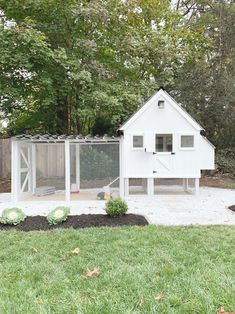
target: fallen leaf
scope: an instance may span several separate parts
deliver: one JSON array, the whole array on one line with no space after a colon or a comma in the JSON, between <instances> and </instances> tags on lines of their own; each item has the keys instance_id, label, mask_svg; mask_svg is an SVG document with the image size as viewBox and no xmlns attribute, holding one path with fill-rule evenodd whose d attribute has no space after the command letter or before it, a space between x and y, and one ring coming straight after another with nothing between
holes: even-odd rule
<instances>
[{"instance_id":1,"label":"fallen leaf","mask_svg":"<svg viewBox=\"0 0 235 314\"><path fill-rule=\"evenodd\" d=\"M32 250L33 253L38 253L39 251L37 248L33 247Z\"/></svg>"},{"instance_id":2,"label":"fallen leaf","mask_svg":"<svg viewBox=\"0 0 235 314\"><path fill-rule=\"evenodd\" d=\"M80 252L80 248L75 248L71 253L75 254L79 254Z\"/></svg>"},{"instance_id":3,"label":"fallen leaf","mask_svg":"<svg viewBox=\"0 0 235 314\"><path fill-rule=\"evenodd\" d=\"M75 248L75 249L69 252L68 252L61 257L60 260L63 261L68 260L68 259L72 258L73 255L78 255L80 252L80 248Z\"/></svg>"},{"instance_id":4,"label":"fallen leaf","mask_svg":"<svg viewBox=\"0 0 235 314\"><path fill-rule=\"evenodd\" d=\"M44 302L40 299L35 299L34 302L36 304L42 304Z\"/></svg>"},{"instance_id":5,"label":"fallen leaf","mask_svg":"<svg viewBox=\"0 0 235 314\"><path fill-rule=\"evenodd\" d=\"M86 279L90 278L94 276L98 276L100 273L99 269L97 268L92 269L94 270L89 270L88 268L88 270L86 274L87 275L83 275L82 278Z\"/></svg>"},{"instance_id":6,"label":"fallen leaf","mask_svg":"<svg viewBox=\"0 0 235 314\"><path fill-rule=\"evenodd\" d=\"M164 298L164 294L162 293L161 293L155 297L155 300L158 301L162 300Z\"/></svg>"},{"instance_id":7,"label":"fallen leaf","mask_svg":"<svg viewBox=\"0 0 235 314\"><path fill-rule=\"evenodd\" d=\"M235 314L234 310L233 312L229 312L225 311L223 307L221 307L217 314Z\"/></svg>"},{"instance_id":8,"label":"fallen leaf","mask_svg":"<svg viewBox=\"0 0 235 314\"><path fill-rule=\"evenodd\" d=\"M139 306L142 306L144 302L144 300L145 299L141 298L139 304Z\"/></svg>"}]
</instances>

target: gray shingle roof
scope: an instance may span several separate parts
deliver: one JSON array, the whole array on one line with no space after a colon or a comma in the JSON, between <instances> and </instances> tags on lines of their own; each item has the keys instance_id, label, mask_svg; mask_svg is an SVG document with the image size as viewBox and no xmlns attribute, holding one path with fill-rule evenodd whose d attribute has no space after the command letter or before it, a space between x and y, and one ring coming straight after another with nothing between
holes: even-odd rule
<instances>
[{"instance_id":1,"label":"gray shingle roof","mask_svg":"<svg viewBox=\"0 0 235 314\"><path fill-rule=\"evenodd\" d=\"M26 134L20 134L22 135L17 135L11 138L14 140L21 141L27 141L40 143L41 142L51 142L49 143L58 142L64 142L68 139L70 142L85 143L100 143L115 142L119 142L119 137L105 135L103 136L96 135L96 136L87 135L85 136L81 134L77 135L64 135L44 134L38 134L34 135Z\"/></svg>"}]
</instances>

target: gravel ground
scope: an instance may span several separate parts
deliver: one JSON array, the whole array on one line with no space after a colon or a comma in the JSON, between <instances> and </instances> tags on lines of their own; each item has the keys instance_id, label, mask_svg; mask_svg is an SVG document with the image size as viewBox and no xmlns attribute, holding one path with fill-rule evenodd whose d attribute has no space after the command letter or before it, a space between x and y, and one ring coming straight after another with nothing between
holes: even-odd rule
<instances>
[{"instance_id":1,"label":"gravel ground","mask_svg":"<svg viewBox=\"0 0 235 314\"><path fill-rule=\"evenodd\" d=\"M235 205L235 191L231 189L221 189L217 188L201 187L199 196L191 195L161 195L153 197L139 196L134 196L127 198L129 209L129 213L144 215L150 224L169 225L189 225L193 224L206 225L224 224L225 225L235 225L235 213L228 209L228 206ZM49 201L20 202L17 204L10 203L10 193L2 193L0 196L0 213L4 208L16 206L21 208L25 211L26 215L34 216L39 215L46 215L49 211L57 206L62 206L67 204L61 201ZM70 203L71 215L88 214L102 214L105 203L104 201L76 201Z\"/></svg>"}]
</instances>

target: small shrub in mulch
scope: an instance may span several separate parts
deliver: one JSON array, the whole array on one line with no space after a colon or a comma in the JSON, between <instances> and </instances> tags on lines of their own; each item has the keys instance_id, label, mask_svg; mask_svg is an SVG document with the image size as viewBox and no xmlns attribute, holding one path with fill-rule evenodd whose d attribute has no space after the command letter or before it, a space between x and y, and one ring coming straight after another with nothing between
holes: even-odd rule
<instances>
[{"instance_id":1,"label":"small shrub in mulch","mask_svg":"<svg viewBox=\"0 0 235 314\"><path fill-rule=\"evenodd\" d=\"M128 206L126 202L120 198L116 198L118 199L112 199L107 202L105 208L106 213L111 216L115 217L116 216L125 215L128 210Z\"/></svg>"},{"instance_id":2,"label":"small shrub in mulch","mask_svg":"<svg viewBox=\"0 0 235 314\"><path fill-rule=\"evenodd\" d=\"M10 225L17 225L25 220L26 216L23 211L19 208L15 208L15 207L13 208L8 208L4 209L0 218L0 222L3 224Z\"/></svg>"},{"instance_id":3,"label":"small shrub in mulch","mask_svg":"<svg viewBox=\"0 0 235 314\"><path fill-rule=\"evenodd\" d=\"M235 212L235 205L230 205L232 206L227 207L234 212Z\"/></svg>"},{"instance_id":4,"label":"small shrub in mulch","mask_svg":"<svg viewBox=\"0 0 235 314\"><path fill-rule=\"evenodd\" d=\"M68 219L66 221L59 223L55 225L50 225L47 220L47 217L41 216L28 216L24 221L19 224L15 226L5 225L0 223L0 230L8 230L15 229L21 231L31 231L50 230L60 228L68 228L79 229L93 227L109 227L132 226L141 226L148 225L148 223L144 216L132 214L128 214L116 217L112 217L108 215L98 214L84 214L80 215L68 216Z\"/></svg>"},{"instance_id":5,"label":"small shrub in mulch","mask_svg":"<svg viewBox=\"0 0 235 314\"><path fill-rule=\"evenodd\" d=\"M55 225L64 221L66 221L70 212L70 208L66 207L57 207L54 209L48 214L47 219L50 225Z\"/></svg>"}]
</instances>

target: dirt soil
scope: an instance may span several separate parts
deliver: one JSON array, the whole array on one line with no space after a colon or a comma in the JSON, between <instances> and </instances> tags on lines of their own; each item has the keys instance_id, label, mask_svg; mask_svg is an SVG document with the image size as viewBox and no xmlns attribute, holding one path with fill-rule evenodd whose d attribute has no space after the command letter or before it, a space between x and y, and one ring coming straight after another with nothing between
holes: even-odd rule
<instances>
[{"instance_id":1,"label":"dirt soil","mask_svg":"<svg viewBox=\"0 0 235 314\"><path fill-rule=\"evenodd\" d=\"M8 178L0 178L0 193L7 193L11 192L11 180Z\"/></svg>"},{"instance_id":2,"label":"dirt soil","mask_svg":"<svg viewBox=\"0 0 235 314\"><path fill-rule=\"evenodd\" d=\"M201 178L200 183L201 186L216 187L220 188L224 188L235 189L235 178L231 178L220 175L217 175L213 176L206 176Z\"/></svg>"},{"instance_id":3,"label":"dirt soil","mask_svg":"<svg viewBox=\"0 0 235 314\"><path fill-rule=\"evenodd\" d=\"M81 215L69 216L65 222L60 223L56 225L49 225L48 221L47 221L46 217L42 216L28 216L25 221L16 226L6 225L0 223L0 230L8 230L15 229L19 231L49 230L60 228L70 228L77 229L93 227L104 227L104 226L108 227L131 226L141 226L148 225L148 223L144 216L133 214L128 214L117 217L111 217L107 215L99 214L83 214Z\"/></svg>"}]
</instances>

